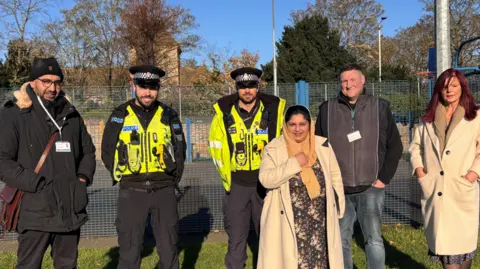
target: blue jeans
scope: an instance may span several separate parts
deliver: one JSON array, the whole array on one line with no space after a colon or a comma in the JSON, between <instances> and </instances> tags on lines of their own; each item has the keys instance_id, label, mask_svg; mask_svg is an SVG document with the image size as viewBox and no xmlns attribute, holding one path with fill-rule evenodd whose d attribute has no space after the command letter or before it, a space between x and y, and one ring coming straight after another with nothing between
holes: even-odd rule
<instances>
[{"instance_id":1,"label":"blue jeans","mask_svg":"<svg viewBox=\"0 0 480 269\"><path fill-rule=\"evenodd\" d=\"M371 187L364 192L353 194L345 194L346 206L344 216L340 221L340 225L345 269L353 269L353 264L352 257L351 242L354 230L354 224L357 217L363 234L368 269L383 269L385 266L385 252L384 245L381 233L381 216L384 205L385 193L385 189L380 189Z\"/></svg>"}]
</instances>

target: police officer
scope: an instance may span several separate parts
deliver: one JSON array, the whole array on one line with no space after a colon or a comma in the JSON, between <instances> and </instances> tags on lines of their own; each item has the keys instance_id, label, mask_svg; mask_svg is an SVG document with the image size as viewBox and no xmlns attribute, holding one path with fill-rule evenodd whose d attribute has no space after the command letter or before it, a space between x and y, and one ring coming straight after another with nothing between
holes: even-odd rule
<instances>
[{"instance_id":1,"label":"police officer","mask_svg":"<svg viewBox=\"0 0 480 269\"><path fill-rule=\"evenodd\" d=\"M230 76L235 81L237 92L222 98L214 105L215 115L212 121L209 137L209 151L223 182L226 193L224 199L224 226L229 238L227 254L225 260L225 264L228 269L244 268L247 257L246 252L246 246L250 225L251 217L258 237L259 233L260 221L265 190L260 184L258 178L263 148L268 142L280 135L285 105L285 100L277 97L259 92L260 82L262 71L255 68L245 67L232 71Z\"/></svg>"},{"instance_id":2,"label":"police officer","mask_svg":"<svg viewBox=\"0 0 480 269\"><path fill-rule=\"evenodd\" d=\"M112 176L114 185L120 181L117 211L116 226L118 235L119 251L119 263L117 268L140 268L142 244L147 218L150 215L154 235L156 239L157 249L160 259L159 268L179 268L177 248L178 234L178 216L175 189L183 173L186 147L182 126L177 113L171 108L156 100L160 86L160 79L166 73L153 65L132 66L129 71L133 77L132 86L135 93L135 98L115 108L105 126L102 142L102 160Z\"/></svg>"}]
</instances>

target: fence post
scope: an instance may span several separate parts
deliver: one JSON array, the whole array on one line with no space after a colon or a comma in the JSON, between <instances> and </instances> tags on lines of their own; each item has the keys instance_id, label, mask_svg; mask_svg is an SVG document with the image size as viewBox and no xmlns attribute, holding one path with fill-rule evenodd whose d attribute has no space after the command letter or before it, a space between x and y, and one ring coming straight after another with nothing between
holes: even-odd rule
<instances>
[{"instance_id":1,"label":"fence post","mask_svg":"<svg viewBox=\"0 0 480 269\"><path fill-rule=\"evenodd\" d=\"M429 95L429 99L431 99L433 95L434 85L434 84L433 80L429 79L428 81Z\"/></svg>"},{"instance_id":2,"label":"fence post","mask_svg":"<svg viewBox=\"0 0 480 269\"><path fill-rule=\"evenodd\" d=\"M326 102L328 99L327 82L326 84L325 82L324 92L325 96L324 100L325 99Z\"/></svg>"},{"instance_id":3,"label":"fence post","mask_svg":"<svg viewBox=\"0 0 480 269\"><path fill-rule=\"evenodd\" d=\"M186 137L186 143L187 147L186 160L187 163L191 163L192 154L191 135L191 120L190 118L186 118L186 131L185 129Z\"/></svg>"},{"instance_id":4,"label":"fence post","mask_svg":"<svg viewBox=\"0 0 480 269\"><path fill-rule=\"evenodd\" d=\"M301 105L308 107L308 83L302 80L301 80L296 83L296 104Z\"/></svg>"},{"instance_id":5,"label":"fence post","mask_svg":"<svg viewBox=\"0 0 480 269\"><path fill-rule=\"evenodd\" d=\"M179 113L180 121L182 121L182 92L181 94L182 90L182 87L179 86L178 90L179 88Z\"/></svg>"},{"instance_id":6,"label":"fence post","mask_svg":"<svg viewBox=\"0 0 480 269\"><path fill-rule=\"evenodd\" d=\"M414 127L413 119L412 114L412 110L410 109L408 113L408 117L409 131L409 143L413 142L412 141L412 131Z\"/></svg>"},{"instance_id":7,"label":"fence post","mask_svg":"<svg viewBox=\"0 0 480 269\"><path fill-rule=\"evenodd\" d=\"M309 109L310 109L309 102L310 98L309 97L309 83L303 82L305 83L304 92L304 106Z\"/></svg>"},{"instance_id":8,"label":"fence post","mask_svg":"<svg viewBox=\"0 0 480 269\"><path fill-rule=\"evenodd\" d=\"M295 98L295 104L299 104L300 103L300 99L301 93L300 94L301 89L300 88L300 81L296 83L295 86L296 91Z\"/></svg>"}]
</instances>

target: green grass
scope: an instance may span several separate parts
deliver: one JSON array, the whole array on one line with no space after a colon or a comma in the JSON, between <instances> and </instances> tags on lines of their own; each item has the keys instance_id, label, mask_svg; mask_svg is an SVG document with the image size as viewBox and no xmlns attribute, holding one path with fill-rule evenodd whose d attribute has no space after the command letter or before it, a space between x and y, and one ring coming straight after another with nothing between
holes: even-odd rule
<instances>
[{"instance_id":1,"label":"green grass","mask_svg":"<svg viewBox=\"0 0 480 269\"><path fill-rule=\"evenodd\" d=\"M418 269L425 268L441 268L438 264L430 262L427 253L427 247L424 235L422 229L414 229L408 226L384 226L384 236L387 255L386 268ZM227 243L203 243L205 244L187 245L181 245L180 262L182 269L196 268L201 269L224 268L223 262L227 249ZM87 268L97 268L112 269L116 268L116 262L118 259L118 248L107 248L105 249L80 249L78 264L78 269ZM142 253L143 258L141 268L156 268L158 261L158 257L156 251L153 247L145 247ZM364 251L357 242L361 242L361 236L353 240L353 258L356 268L361 269L366 268ZM0 268L13 268L16 261L16 256L14 252L5 252L0 254ZM53 268L52 261L48 253L45 257L42 268ZM252 252L248 248L248 255L247 268L254 268L252 258ZM480 258L477 257L472 268L480 268Z\"/></svg>"}]
</instances>

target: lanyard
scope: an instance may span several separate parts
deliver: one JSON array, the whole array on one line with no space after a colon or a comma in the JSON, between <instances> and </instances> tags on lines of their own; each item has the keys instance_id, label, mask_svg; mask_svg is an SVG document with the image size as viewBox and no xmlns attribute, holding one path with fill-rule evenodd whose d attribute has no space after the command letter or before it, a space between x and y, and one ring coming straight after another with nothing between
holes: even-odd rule
<instances>
[{"instance_id":1,"label":"lanyard","mask_svg":"<svg viewBox=\"0 0 480 269\"><path fill-rule=\"evenodd\" d=\"M39 96L37 96L37 98L40 104L44 110L51 120L58 130L60 135L60 141L62 141L62 133L61 129L62 129L56 122L49 112L45 107L43 103L43 102Z\"/></svg>"},{"instance_id":2,"label":"lanyard","mask_svg":"<svg viewBox=\"0 0 480 269\"><path fill-rule=\"evenodd\" d=\"M351 114L352 126L352 130L356 129L355 128L355 110L353 109L351 109Z\"/></svg>"}]
</instances>

